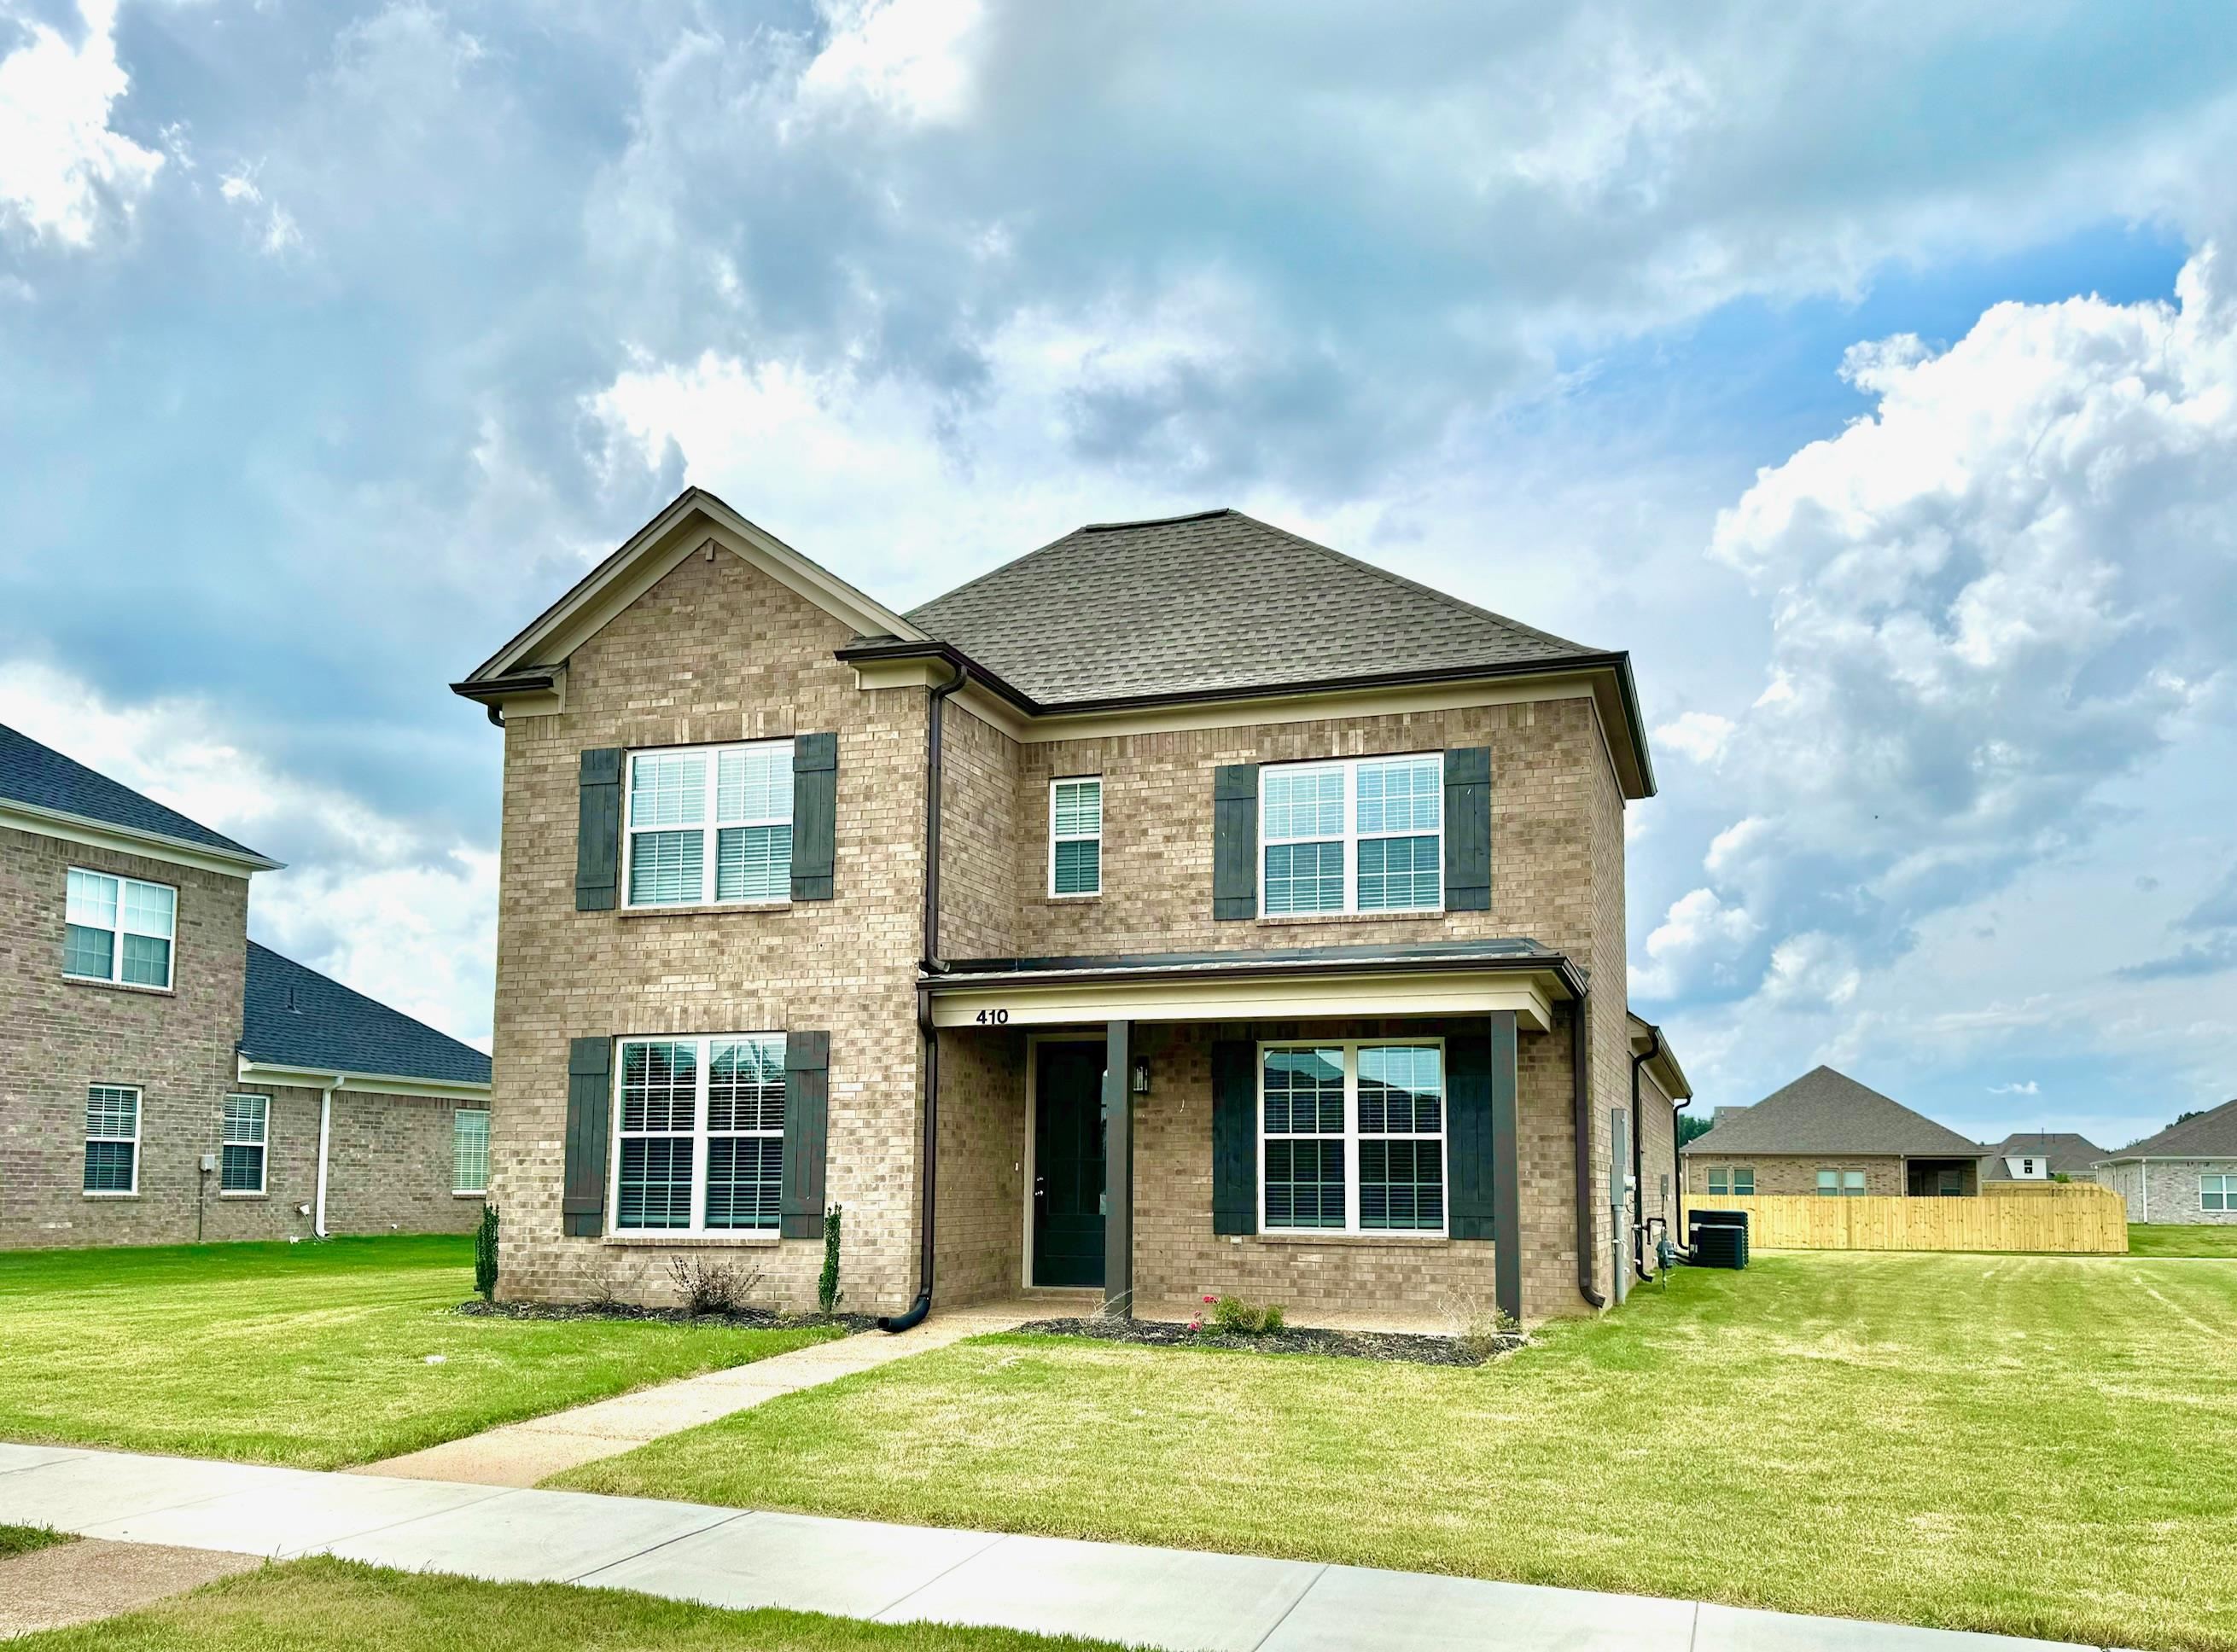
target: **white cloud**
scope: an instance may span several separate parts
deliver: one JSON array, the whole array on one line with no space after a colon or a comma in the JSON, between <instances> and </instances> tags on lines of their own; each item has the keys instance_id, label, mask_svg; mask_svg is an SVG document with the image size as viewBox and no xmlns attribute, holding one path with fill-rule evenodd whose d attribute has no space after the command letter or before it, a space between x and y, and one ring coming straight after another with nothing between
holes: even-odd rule
<instances>
[{"instance_id":1,"label":"white cloud","mask_svg":"<svg viewBox=\"0 0 2237 1652\"><path fill-rule=\"evenodd\" d=\"M829 37L801 77L804 102L865 100L908 122L920 124L955 122L969 111L973 89L973 48L984 16L979 0L819 0Z\"/></svg>"},{"instance_id":2,"label":"white cloud","mask_svg":"<svg viewBox=\"0 0 2237 1652\"><path fill-rule=\"evenodd\" d=\"M115 0L78 0L82 37L75 46L49 23L25 21L26 41L0 61L0 222L13 219L36 236L79 248L89 247L109 213L128 219L165 163L164 155L140 145L109 127L113 108L130 84L115 56Z\"/></svg>"},{"instance_id":3,"label":"white cloud","mask_svg":"<svg viewBox=\"0 0 2237 1652\"><path fill-rule=\"evenodd\" d=\"M215 830L291 864L252 879L249 931L258 938L411 1015L486 1047L493 965L498 857L463 844L445 844L333 787L293 775L265 760L202 702L171 697L129 705L109 702L76 678L46 667L17 661L0 665L0 721Z\"/></svg>"},{"instance_id":4,"label":"white cloud","mask_svg":"<svg viewBox=\"0 0 2237 1652\"><path fill-rule=\"evenodd\" d=\"M1646 941L1646 965L1634 964L1629 973L1629 990L1633 996L1646 1000L1667 998L1711 984L1708 978L1730 963L1756 934L1759 925L1745 910L1727 907L1710 888L1697 888L1674 902Z\"/></svg>"},{"instance_id":5,"label":"white cloud","mask_svg":"<svg viewBox=\"0 0 2237 1652\"><path fill-rule=\"evenodd\" d=\"M1863 979L1851 948L1836 937L1815 931L1783 938L1773 949L1761 989L1762 997L1772 1004L1807 1009L1839 1008L1855 998Z\"/></svg>"},{"instance_id":6,"label":"white cloud","mask_svg":"<svg viewBox=\"0 0 2237 1652\"><path fill-rule=\"evenodd\" d=\"M1719 714L1690 710L1651 731L1655 745L1673 747L1699 765L1712 765L1720 754L1736 727L1732 721Z\"/></svg>"},{"instance_id":7,"label":"white cloud","mask_svg":"<svg viewBox=\"0 0 2237 1652\"><path fill-rule=\"evenodd\" d=\"M246 211L257 224L257 245L265 254L275 257L300 247L304 240L300 226L292 214L276 201L269 201L255 180L254 170L243 167L226 174L220 182L220 195L225 201Z\"/></svg>"},{"instance_id":8,"label":"white cloud","mask_svg":"<svg viewBox=\"0 0 2237 1652\"><path fill-rule=\"evenodd\" d=\"M2035 1080L2015 1082L1989 1086L1989 1093L1992 1095L2036 1096L2041 1094L2040 1083Z\"/></svg>"}]
</instances>

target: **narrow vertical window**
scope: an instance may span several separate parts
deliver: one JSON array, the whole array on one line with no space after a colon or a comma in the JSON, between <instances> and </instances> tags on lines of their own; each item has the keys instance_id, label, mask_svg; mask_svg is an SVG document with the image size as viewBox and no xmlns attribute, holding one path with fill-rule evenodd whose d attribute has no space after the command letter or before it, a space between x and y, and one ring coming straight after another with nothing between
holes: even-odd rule
<instances>
[{"instance_id":1,"label":"narrow vertical window","mask_svg":"<svg viewBox=\"0 0 2237 1652\"><path fill-rule=\"evenodd\" d=\"M141 1091L135 1087L97 1085L89 1088L86 1116L86 1142L82 1185L85 1194L108 1195L136 1194L137 1147L140 1117Z\"/></svg>"},{"instance_id":2,"label":"narrow vertical window","mask_svg":"<svg viewBox=\"0 0 2237 1652\"><path fill-rule=\"evenodd\" d=\"M1264 1063L1264 1192L1266 1225L1269 1228L1343 1229L1347 1200L1345 1070L1343 1049L1280 1049L1266 1052Z\"/></svg>"},{"instance_id":3,"label":"narrow vertical window","mask_svg":"<svg viewBox=\"0 0 2237 1652\"><path fill-rule=\"evenodd\" d=\"M1745 1197L1753 1196L1755 1190L1755 1180L1752 1167L1732 1167L1732 1192L1733 1195Z\"/></svg>"},{"instance_id":4,"label":"narrow vertical window","mask_svg":"<svg viewBox=\"0 0 2237 1652\"><path fill-rule=\"evenodd\" d=\"M622 1229L674 1229L691 1227L694 1201L695 1128L697 1116L698 1047L696 1041L650 1041L624 1043L621 1083L617 1227Z\"/></svg>"},{"instance_id":5,"label":"narrow vertical window","mask_svg":"<svg viewBox=\"0 0 2237 1652\"><path fill-rule=\"evenodd\" d=\"M489 1113L485 1109L459 1109L453 1112L454 1194L480 1195L487 1192L489 1158Z\"/></svg>"},{"instance_id":6,"label":"narrow vertical window","mask_svg":"<svg viewBox=\"0 0 2237 1652\"><path fill-rule=\"evenodd\" d=\"M1707 1171L1707 1193L1712 1195L1727 1195L1730 1191L1727 1169L1723 1167L1712 1167Z\"/></svg>"},{"instance_id":7,"label":"narrow vertical window","mask_svg":"<svg viewBox=\"0 0 2237 1652\"><path fill-rule=\"evenodd\" d=\"M785 1101L783 1040L779 1037L711 1040L708 1071L706 1189L703 1226L709 1230L776 1230L779 1225Z\"/></svg>"},{"instance_id":8,"label":"narrow vertical window","mask_svg":"<svg viewBox=\"0 0 2237 1652\"><path fill-rule=\"evenodd\" d=\"M168 989L172 984L172 964L176 918L176 892L172 886L72 868L67 877L63 972L69 977Z\"/></svg>"},{"instance_id":9,"label":"narrow vertical window","mask_svg":"<svg viewBox=\"0 0 2237 1652\"><path fill-rule=\"evenodd\" d=\"M1099 778L1054 780L1051 792L1051 893L1054 896L1081 896L1100 894L1102 818L1102 780Z\"/></svg>"},{"instance_id":10,"label":"narrow vertical window","mask_svg":"<svg viewBox=\"0 0 2237 1652\"><path fill-rule=\"evenodd\" d=\"M1839 1196L1840 1191L1839 1174L1837 1170L1820 1168L1816 1173L1816 1187L1818 1196Z\"/></svg>"},{"instance_id":11,"label":"narrow vertical window","mask_svg":"<svg viewBox=\"0 0 2237 1652\"><path fill-rule=\"evenodd\" d=\"M1844 1196L1861 1196L1866 1192L1866 1182L1865 1173L1860 1170L1849 1170L1842 1173L1842 1191Z\"/></svg>"},{"instance_id":12,"label":"narrow vertical window","mask_svg":"<svg viewBox=\"0 0 2237 1652\"><path fill-rule=\"evenodd\" d=\"M1442 1051L1432 1044L1362 1046L1356 1052L1356 1116L1360 1187L1356 1224L1363 1230L1440 1231L1444 1227Z\"/></svg>"},{"instance_id":13,"label":"narrow vertical window","mask_svg":"<svg viewBox=\"0 0 2237 1652\"><path fill-rule=\"evenodd\" d=\"M1345 909L1344 843L1345 770L1342 765L1300 767L1262 771L1262 827L1264 843L1264 911L1269 915L1339 912Z\"/></svg>"},{"instance_id":14,"label":"narrow vertical window","mask_svg":"<svg viewBox=\"0 0 2237 1652\"><path fill-rule=\"evenodd\" d=\"M268 1098L261 1095L226 1096L222 1109L220 1190L221 1195L261 1195L266 1192L266 1165L268 1122Z\"/></svg>"}]
</instances>

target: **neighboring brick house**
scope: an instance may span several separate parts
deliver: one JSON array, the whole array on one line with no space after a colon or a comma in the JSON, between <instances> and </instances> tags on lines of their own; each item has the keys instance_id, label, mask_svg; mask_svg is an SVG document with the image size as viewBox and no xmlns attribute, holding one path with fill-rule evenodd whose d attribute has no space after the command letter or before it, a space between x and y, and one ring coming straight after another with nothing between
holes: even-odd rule
<instances>
[{"instance_id":1,"label":"neighboring brick house","mask_svg":"<svg viewBox=\"0 0 2237 1652\"><path fill-rule=\"evenodd\" d=\"M2108 1157L2107 1151L2077 1133L2025 1132L2013 1134L1990 1149L1986 1180L1990 1182L2029 1182L2053 1181L2061 1177L2077 1181L2096 1181L2095 1165Z\"/></svg>"},{"instance_id":2,"label":"neighboring brick house","mask_svg":"<svg viewBox=\"0 0 2237 1652\"><path fill-rule=\"evenodd\" d=\"M2103 1155L2098 1162L2096 1180L2122 1195L2131 1222L2213 1224L2237 1222L2237 1098L2114 1153Z\"/></svg>"},{"instance_id":3,"label":"neighboring brick house","mask_svg":"<svg viewBox=\"0 0 2237 1652\"><path fill-rule=\"evenodd\" d=\"M1670 1156L1678 1066L1626 1011L1623 807L1654 790L1628 659L1554 638L1232 512L1084 528L905 615L882 607L696 489L686 492L460 684L505 730L492 1194L505 1212L500 1293L517 1300L652 1295L675 1254L748 1246L769 1296L812 1301L827 1202L844 1207L847 1301L889 1312L1064 1287L1150 1306L1229 1290L1312 1308L1422 1309L1494 1301L1526 1318L1578 1311L1627 1287Z\"/></svg>"},{"instance_id":4,"label":"neighboring brick house","mask_svg":"<svg viewBox=\"0 0 2237 1652\"><path fill-rule=\"evenodd\" d=\"M276 1238L323 1232L463 1229L478 1221L486 1160L488 1057L246 938L249 879L279 864L11 729L0 726L0 1247L48 1247Z\"/></svg>"},{"instance_id":5,"label":"neighboring brick house","mask_svg":"<svg viewBox=\"0 0 2237 1652\"><path fill-rule=\"evenodd\" d=\"M1979 1194L1990 1150L1823 1064L1751 1106L1718 1108L1712 1127L1684 1147L1689 1199L1780 1195L1968 1196Z\"/></svg>"}]
</instances>

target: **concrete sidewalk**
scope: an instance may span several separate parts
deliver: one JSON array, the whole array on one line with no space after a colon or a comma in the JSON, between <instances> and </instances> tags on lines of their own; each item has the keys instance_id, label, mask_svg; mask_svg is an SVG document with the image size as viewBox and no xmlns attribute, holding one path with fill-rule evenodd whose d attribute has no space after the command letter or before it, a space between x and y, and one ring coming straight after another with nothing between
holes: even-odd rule
<instances>
[{"instance_id":1,"label":"concrete sidewalk","mask_svg":"<svg viewBox=\"0 0 2237 1652\"><path fill-rule=\"evenodd\" d=\"M1013 1301L948 1309L902 1333L865 1332L741 1366L677 1380L482 1432L349 1471L361 1475L525 1488L581 1464L615 1455L780 1397L978 1335L1011 1329L1033 1318L1071 1311L1070 1306Z\"/></svg>"},{"instance_id":2,"label":"concrete sidewalk","mask_svg":"<svg viewBox=\"0 0 2237 1652\"><path fill-rule=\"evenodd\" d=\"M0 1443L0 1523L40 1524L100 1538L292 1557L316 1552L407 1570L458 1573L499 1581L565 1581L739 1608L771 1606L891 1622L926 1620L1097 1636L1177 1652L1449 1652L1495 1645L1505 1652L2036 1652L2055 1643L1739 1609L1716 1605L1234 1556L745 1511L677 1503L310 1471Z\"/></svg>"}]
</instances>

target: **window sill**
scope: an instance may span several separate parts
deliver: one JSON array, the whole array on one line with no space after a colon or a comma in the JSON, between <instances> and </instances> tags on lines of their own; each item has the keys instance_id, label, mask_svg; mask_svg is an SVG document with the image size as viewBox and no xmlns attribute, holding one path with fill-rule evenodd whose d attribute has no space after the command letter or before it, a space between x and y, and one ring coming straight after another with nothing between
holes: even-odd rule
<instances>
[{"instance_id":1,"label":"window sill","mask_svg":"<svg viewBox=\"0 0 2237 1652\"><path fill-rule=\"evenodd\" d=\"M262 1192L220 1192L221 1201L267 1201L269 1197L268 1194Z\"/></svg>"},{"instance_id":2,"label":"window sill","mask_svg":"<svg viewBox=\"0 0 2237 1652\"><path fill-rule=\"evenodd\" d=\"M486 1201L487 1195L486 1190L466 1190L452 1189L452 1195L454 1199L465 1200Z\"/></svg>"},{"instance_id":3,"label":"window sill","mask_svg":"<svg viewBox=\"0 0 2237 1652\"><path fill-rule=\"evenodd\" d=\"M641 918L744 912L778 912L789 911L795 904L788 898L780 899L649 905L624 905L615 910L621 918Z\"/></svg>"},{"instance_id":4,"label":"window sill","mask_svg":"<svg viewBox=\"0 0 2237 1652\"><path fill-rule=\"evenodd\" d=\"M1256 1237L1265 1243L1290 1246L1385 1246L1408 1247L1445 1247L1454 1242L1448 1234L1428 1233L1349 1233L1334 1231L1314 1233L1282 1230L1259 1233Z\"/></svg>"},{"instance_id":5,"label":"window sill","mask_svg":"<svg viewBox=\"0 0 2237 1652\"><path fill-rule=\"evenodd\" d=\"M1261 915L1254 920L1259 926L1282 926L1299 925L1336 925L1417 921L1427 922L1442 920L1448 914L1442 908L1435 910L1414 910L1363 912L1333 912Z\"/></svg>"},{"instance_id":6,"label":"window sill","mask_svg":"<svg viewBox=\"0 0 2237 1652\"><path fill-rule=\"evenodd\" d=\"M87 1200L107 1201L123 1201L136 1200L141 1196L135 1192L124 1192L82 1190L81 1197Z\"/></svg>"},{"instance_id":7,"label":"window sill","mask_svg":"<svg viewBox=\"0 0 2237 1652\"><path fill-rule=\"evenodd\" d=\"M1098 903L1103 898L1103 891L1064 894L1052 892L1043 898L1045 905L1062 905Z\"/></svg>"},{"instance_id":8,"label":"window sill","mask_svg":"<svg viewBox=\"0 0 2237 1652\"><path fill-rule=\"evenodd\" d=\"M66 975L60 977L65 985L109 991L152 997L176 997L176 991L174 986L161 987L141 984Z\"/></svg>"},{"instance_id":9,"label":"window sill","mask_svg":"<svg viewBox=\"0 0 2237 1652\"><path fill-rule=\"evenodd\" d=\"M610 1247L635 1248L729 1248L745 1247L775 1247L782 1241L777 1233L742 1233L735 1234L609 1233L601 1236L600 1243Z\"/></svg>"}]
</instances>

